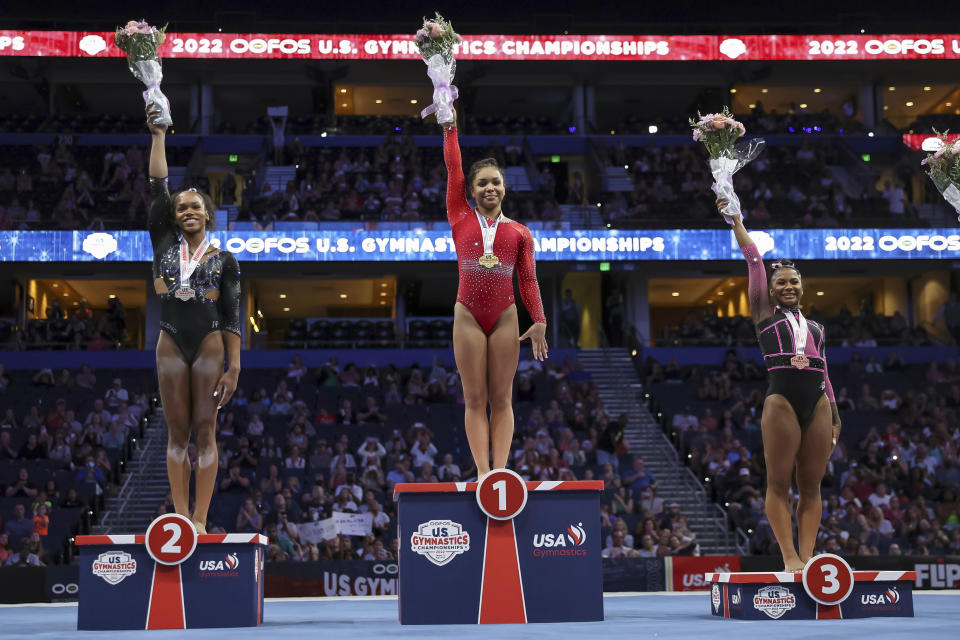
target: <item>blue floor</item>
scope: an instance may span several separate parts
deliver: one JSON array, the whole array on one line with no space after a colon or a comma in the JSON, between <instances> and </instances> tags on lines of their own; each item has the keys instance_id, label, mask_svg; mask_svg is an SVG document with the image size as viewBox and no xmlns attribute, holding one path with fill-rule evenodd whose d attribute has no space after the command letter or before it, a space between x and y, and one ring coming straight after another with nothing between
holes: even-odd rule
<instances>
[{"instance_id":1,"label":"blue floor","mask_svg":"<svg viewBox=\"0 0 960 640\"><path fill-rule=\"evenodd\" d=\"M151 632L76 632L76 605L32 605L0 607L0 638L25 638L38 639L75 637L170 638L184 636L192 638L223 638L226 632L232 640L262 640L279 637L290 640L324 637L346 640L373 638L473 638L548 638L560 640L585 640L598 637L671 639L676 638L734 640L746 633L776 634L776 640L810 639L817 640L834 637L903 640L907 638L939 639L959 636L960 593L914 593L916 618L892 619L884 618L844 621L779 621L749 622L719 619L709 615L709 593L685 594L652 594L604 597L606 621L597 623L485 626L400 626L397 622L397 604L395 598L359 599L295 599L268 600L265 606L265 622L261 628Z\"/></svg>"}]
</instances>

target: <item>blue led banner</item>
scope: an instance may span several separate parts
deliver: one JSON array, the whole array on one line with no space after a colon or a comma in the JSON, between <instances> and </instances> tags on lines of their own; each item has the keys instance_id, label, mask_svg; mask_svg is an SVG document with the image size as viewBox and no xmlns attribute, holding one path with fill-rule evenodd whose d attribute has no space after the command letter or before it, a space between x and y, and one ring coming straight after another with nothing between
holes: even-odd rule
<instances>
[{"instance_id":1,"label":"blue led banner","mask_svg":"<svg viewBox=\"0 0 960 640\"><path fill-rule=\"evenodd\" d=\"M359 231L283 231L223 231L211 233L214 244L235 253L240 261L277 262L444 261L456 258L449 230ZM731 231L722 229L696 230L603 230L532 231L539 261L723 260L741 259ZM770 229L751 233L766 258L783 257L800 260L847 259L960 259L960 229L869 229L821 230ZM0 262L147 262L153 259L147 231L90 232L86 231L0 231Z\"/></svg>"}]
</instances>

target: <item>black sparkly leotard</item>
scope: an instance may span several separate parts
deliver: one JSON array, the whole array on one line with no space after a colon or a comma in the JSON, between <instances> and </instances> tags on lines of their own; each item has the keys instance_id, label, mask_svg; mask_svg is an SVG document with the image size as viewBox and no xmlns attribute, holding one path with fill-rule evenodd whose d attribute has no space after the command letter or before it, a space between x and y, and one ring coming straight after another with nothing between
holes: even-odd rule
<instances>
[{"instance_id":1,"label":"black sparkly leotard","mask_svg":"<svg viewBox=\"0 0 960 640\"><path fill-rule=\"evenodd\" d=\"M228 331L241 336L240 305L240 275L238 262L233 254L223 250L210 254L199 263L190 278L190 286L194 291L193 299L179 300L174 295L180 284L180 239L172 218L172 202L165 179L150 178L151 205L149 215L149 230L154 253L153 262L153 278L162 280L167 292L158 293L161 301L161 329L169 335L178 346L185 361L190 365L195 360L202 340L212 331ZM212 291L220 291L216 300L208 296Z\"/></svg>"}]
</instances>

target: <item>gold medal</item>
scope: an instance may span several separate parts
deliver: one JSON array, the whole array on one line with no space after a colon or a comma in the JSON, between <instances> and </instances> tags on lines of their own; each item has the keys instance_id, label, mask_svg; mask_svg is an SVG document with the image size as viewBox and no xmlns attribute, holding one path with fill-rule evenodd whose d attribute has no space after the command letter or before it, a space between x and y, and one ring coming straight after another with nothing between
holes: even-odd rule
<instances>
[{"instance_id":1,"label":"gold medal","mask_svg":"<svg viewBox=\"0 0 960 640\"><path fill-rule=\"evenodd\" d=\"M479 264L484 267L490 269L498 265L500 262L498 257L492 253L484 253L478 260Z\"/></svg>"}]
</instances>

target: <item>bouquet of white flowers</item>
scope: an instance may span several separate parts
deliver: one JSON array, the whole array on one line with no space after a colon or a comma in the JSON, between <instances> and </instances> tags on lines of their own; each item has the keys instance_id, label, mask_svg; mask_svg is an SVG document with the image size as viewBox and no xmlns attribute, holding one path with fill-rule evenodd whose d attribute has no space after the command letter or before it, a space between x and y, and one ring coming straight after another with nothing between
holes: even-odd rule
<instances>
[{"instance_id":1,"label":"bouquet of white flowers","mask_svg":"<svg viewBox=\"0 0 960 640\"><path fill-rule=\"evenodd\" d=\"M954 209L960 219L960 177L960 138L949 144L947 138L948 132L941 133L934 131L939 141L938 148L921 161L921 164L927 168L927 173L938 190L944 198Z\"/></svg>"},{"instance_id":2,"label":"bouquet of white flowers","mask_svg":"<svg viewBox=\"0 0 960 640\"><path fill-rule=\"evenodd\" d=\"M117 27L115 35L115 44L126 53L129 69L134 76L146 85L147 89L142 94L147 105L155 104L161 112L154 120L152 124L172 125L169 100L159 88L163 76L160 57L157 52L158 47L164 42L166 26L158 29L143 21L130 20L124 27Z\"/></svg>"},{"instance_id":3,"label":"bouquet of white flowers","mask_svg":"<svg viewBox=\"0 0 960 640\"><path fill-rule=\"evenodd\" d=\"M698 115L698 119L690 119L690 123L693 128L693 139L704 144L710 156L709 165L714 181L712 189L718 197L725 199L728 203L722 211L723 216L729 224L733 225L736 219L742 217L740 202L733 188L732 175L756 157L766 144L762 139L756 138L736 144L734 143L745 134L745 126L733 118L726 106L720 114Z\"/></svg>"},{"instance_id":4,"label":"bouquet of white flowers","mask_svg":"<svg viewBox=\"0 0 960 640\"><path fill-rule=\"evenodd\" d=\"M425 19L421 28L416 32L415 42L428 68L428 74L434 86L433 103L421 112L422 119L436 111L438 123L442 125L454 122L452 102L458 97L457 87L451 84L456 70L456 61L454 57L454 48L461 40L460 36L454 31L451 23L436 12L434 19L430 20Z\"/></svg>"}]
</instances>

